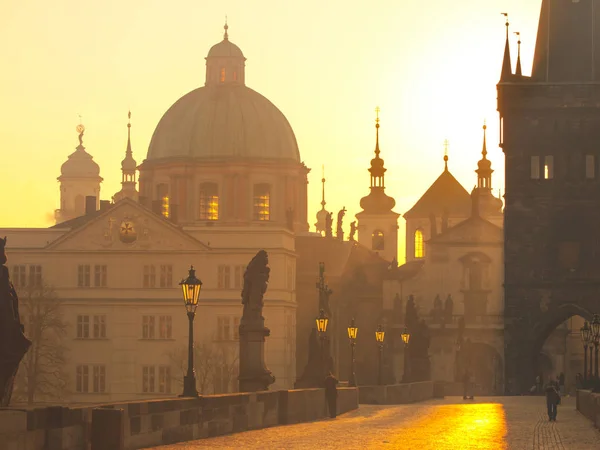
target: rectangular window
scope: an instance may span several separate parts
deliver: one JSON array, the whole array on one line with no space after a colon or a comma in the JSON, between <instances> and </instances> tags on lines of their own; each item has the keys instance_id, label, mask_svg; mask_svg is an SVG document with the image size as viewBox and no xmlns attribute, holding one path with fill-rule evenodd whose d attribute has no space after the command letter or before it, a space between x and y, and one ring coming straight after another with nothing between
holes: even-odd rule
<instances>
[{"instance_id":1,"label":"rectangular window","mask_svg":"<svg viewBox=\"0 0 600 450\"><path fill-rule=\"evenodd\" d=\"M93 386L92 388L94 393L104 393L106 389L106 369L104 365L94 365L92 370L93 374Z\"/></svg>"},{"instance_id":2,"label":"rectangular window","mask_svg":"<svg viewBox=\"0 0 600 450\"><path fill-rule=\"evenodd\" d=\"M90 287L90 265L79 265L78 268L78 287Z\"/></svg>"},{"instance_id":3,"label":"rectangular window","mask_svg":"<svg viewBox=\"0 0 600 450\"><path fill-rule=\"evenodd\" d=\"M95 265L94 276L94 286L97 287L106 287L107 285L107 266L105 265Z\"/></svg>"},{"instance_id":4,"label":"rectangular window","mask_svg":"<svg viewBox=\"0 0 600 450\"><path fill-rule=\"evenodd\" d=\"M159 316L159 339L172 339L172 316Z\"/></svg>"},{"instance_id":5,"label":"rectangular window","mask_svg":"<svg viewBox=\"0 0 600 450\"><path fill-rule=\"evenodd\" d=\"M81 393L89 393L89 367L86 365L78 365L76 368L76 392Z\"/></svg>"},{"instance_id":6,"label":"rectangular window","mask_svg":"<svg viewBox=\"0 0 600 450\"><path fill-rule=\"evenodd\" d=\"M155 339L155 316L142 316L142 339Z\"/></svg>"},{"instance_id":7,"label":"rectangular window","mask_svg":"<svg viewBox=\"0 0 600 450\"><path fill-rule=\"evenodd\" d=\"M158 393L171 393L171 372L169 366L159 366Z\"/></svg>"},{"instance_id":8,"label":"rectangular window","mask_svg":"<svg viewBox=\"0 0 600 450\"><path fill-rule=\"evenodd\" d=\"M172 265L161 265L160 268L160 287L163 288L171 288L172 286L172 280L173 274Z\"/></svg>"},{"instance_id":9,"label":"rectangular window","mask_svg":"<svg viewBox=\"0 0 600 450\"><path fill-rule=\"evenodd\" d=\"M142 366L142 392L147 393L155 393L155 366Z\"/></svg>"},{"instance_id":10,"label":"rectangular window","mask_svg":"<svg viewBox=\"0 0 600 450\"><path fill-rule=\"evenodd\" d=\"M230 340L230 317L226 316L217 317L217 326L216 341L226 341Z\"/></svg>"},{"instance_id":11,"label":"rectangular window","mask_svg":"<svg viewBox=\"0 0 600 450\"><path fill-rule=\"evenodd\" d=\"M244 279L245 267L246 266L241 265L237 265L236 267L235 265L234 282L234 288L239 289L243 288Z\"/></svg>"},{"instance_id":12,"label":"rectangular window","mask_svg":"<svg viewBox=\"0 0 600 450\"><path fill-rule=\"evenodd\" d=\"M29 276L28 285L31 287L41 287L42 285L42 267L39 265L30 265L29 268Z\"/></svg>"},{"instance_id":13,"label":"rectangular window","mask_svg":"<svg viewBox=\"0 0 600 450\"><path fill-rule=\"evenodd\" d=\"M594 179L596 170L595 163L595 155L586 155L586 178L589 179Z\"/></svg>"},{"instance_id":14,"label":"rectangular window","mask_svg":"<svg viewBox=\"0 0 600 450\"><path fill-rule=\"evenodd\" d=\"M143 287L146 288L154 288L156 283L156 275L155 266L151 265L145 265L143 271Z\"/></svg>"},{"instance_id":15,"label":"rectangular window","mask_svg":"<svg viewBox=\"0 0 600 450\"><path fill-rule=\"evenodd\" d=\"M547 154L544 158L544 179L549 180L549 179L553 179L554 171L553 156Z\"/></svg>"},{"instance_id":16,"label":"rectangular window","mask_svg":"<svg viewBox=\"0 0 600 450\"><path fill-rule=\"evenodd\" d=\"M90 317L87 315L77 315L77 338L86 339L90 338Z\"/></svg>"},{"instance_id":17,"label":"rectangular window","mask_svg":"<svg viewBox=\"0 0 600 450\"><path fill-rule=\"evenodd\" d=\"M538 156L531 156L531 179L540 179L540 157Z\"/></svg>"},{"instance_id":18,"label":"rectangular window","mask_svg":"<svg viewBox=\"0 0 600 450\"><path fill-rule=\"evenodd\" d=\"M96 339L102 339L106 338L106 315L97 315L93 317L93 337Z\"/></svg>"},{"instance_id":19,"label":"rectangular window","mask_svg":"<svg viewBox=\"0 0 600 450\"><path fill-rule=\"evenodd\" d=\"M254 220L261 221L270 221L270 186L267 184L258 184L254 186L254 189L253 216Z\"/></svg>"},{"instance_id":20,"label":"rectangular window","mask_svg":"<svg viewBox=\"0 0 600 450\"><path fill-rule=\"evenodd\" d=\"M219 208L218 185L214 183L204 183L200 185L199 200L199 220L208 220L213 221L218 220Z\"/></svg>"},{"instance_id":21,"label":"rectangular window","mask_svg":"<svg viewBox=\"0 0 600 450\"><path fill-rule=\"evenodd\" d=\"M13 270L11 276L14 286L18 288L20 287L24 287L27 285L26 270L26 265L17 265L13 266Z\"/></svg>"},{"instance_id":22,"label":"rectangular window","mask_svg":"<svg viewBox=\"0 0 600 450\"><path fill-rule=\"evenodd\" d=\"M233 320L233 340L238 341L239 341L239 332L240 318L238 317L234 317Z\"/></svg>"},{"instance_id":23,"label":"rectangular window","mask_svg":"<svg viewBox=\"0 0 600 450\"><path fill-rule=\"evenodd\" d=\"M230 266L226 265L218 265L218 289L229 289L231 280L231 270Z\"/></svg>"}]
</instances>

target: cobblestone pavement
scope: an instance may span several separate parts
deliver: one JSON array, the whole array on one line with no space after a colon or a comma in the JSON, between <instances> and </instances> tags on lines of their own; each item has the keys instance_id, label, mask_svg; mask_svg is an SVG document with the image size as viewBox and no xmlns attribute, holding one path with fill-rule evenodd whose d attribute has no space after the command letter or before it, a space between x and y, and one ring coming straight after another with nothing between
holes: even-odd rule
<instances>
[{"instance_id":1,"label":"cobblestone pavement","mask_svg":"<svg viewBox=\"0 0 600 450\"><path fill-rule=\"evenodd\" d=\"M574 398L564 398L558 410L557 422L549 422L545 409L545 397L486 397L467 402L455 396L442 400L436 400L411 405L385 406L362 405L359 409L333 419L246 432L225 436L166 446L156 447L157 450L234 449L356 449L451 450L465 449L484 450L508 449L515 450L559 449L586 450L600 449L600 432L593 427L591 422L577 412Z\"/></svg>"}]
</instances>

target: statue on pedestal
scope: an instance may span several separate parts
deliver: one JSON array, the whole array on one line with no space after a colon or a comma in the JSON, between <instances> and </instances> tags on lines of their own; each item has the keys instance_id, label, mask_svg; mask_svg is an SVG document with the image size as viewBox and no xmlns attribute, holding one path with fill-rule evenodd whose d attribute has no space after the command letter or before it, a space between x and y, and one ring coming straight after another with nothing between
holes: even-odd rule
<instances>
[{"instance_id":1,"label":"statue on pedestal","mask_svg":"<svg viewBox=\"0 0 600 450\"><path fill-rule=\"evenodd\" d=\"M336 236L338 240L342 240L343 242L343 233L344 235L343 228L343 217L344 217L347 210L346 209L344 205L343 209L338 212L337 221L337 225Z\"/></svg>"},{"instance_id":2,"label":"statue on pedestal","mask_svg":"<svg viewBox=\"0 0 600 450\"><path fill-rule=\"evenodd\" d=\"M18 306L18 296L10 280L8 268L4 265L7 261L5 250L7 239L0 238L0 407L4 407L8 406L11 397L14 380L18 367L22 359L31 345L31 343L23 334L24 328L20 321Z\"/></svg>"},{"instance_id":3,"label":"statue on pedestal","mask_svg":"<svg viewBox=\"0 0 600 450\"><path fill-rule=\"evenodd\" d=\"M243 313L239 328L240 343L239 360L239 392L266 391L269 385L275 382L275 378L266 366L264 359L264 339L270 335L270 330L264 326L264 318L262 314L264 303L263 298L268 286L270 270L268 263L268 256L266 251L260 250L248 265L244 275L244 284L242 294Z\"/></svg>"},{"instance_id":4,"label":"statue on pedestal","mask_svg":"<svg viewBox=\"0 0 600 450\"><path fill-rule=\"evenodd\" d=\"M325 237L333 237L332 230L333 221L332 214L334 214L330 212L329 214L328 212L325 218Z\"/></svg>"},{"instance_id":5,"label":"statue on pedestal","mask_svg":"<svg viewBox=\"0 0 600 450\"><path fill-rule=\"evenodd\" d=\"M357 228L356 221L352 221L354 222L351 222L350 227L349 241L355 241L355 235Z\"/></svg>"}]
</instances>

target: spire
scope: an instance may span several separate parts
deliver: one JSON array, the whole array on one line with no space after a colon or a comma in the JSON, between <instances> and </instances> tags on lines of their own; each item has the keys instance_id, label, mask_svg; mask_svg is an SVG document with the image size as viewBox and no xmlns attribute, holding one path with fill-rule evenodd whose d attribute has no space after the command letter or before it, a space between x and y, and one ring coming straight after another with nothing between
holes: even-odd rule
<instances>
[{"instance_id":1,"label":"spire","mask_svg":"<svg viewBox=\"0 0 600 450\"><path fill-rule=\"evenodd\" d=\"M228 27L229 29L227 22L227 16L225 17L224 34L224 40L228 41Z\"/></svg>"},{"instance_id":2,"label":"spire","mask_svg":"<svg viewBox=\"0 0 600 450\"><path fill-rule=\"evenodd\" d=\"M509 28L508 13L500 13L506 17L506 40L504 54L504 58L502 68L501 77L500 81L507 81L512 75L512 67L510 51L509 38Z\"/></svg>"},{"instance_id":3,"label":"spire","mask_svg":"<svg viewBox=\"0 0 600 450\"><path fill-rule=\"evenodd\" d=\"M375 110L376 114L376 142L375 153L376 157L379 157L380 152L379 145L379 126L380 128L379 121L379 116L380 108L378 107L377 106Z\"/></svg>"},{"instance_id":4,"label":"spire","mask_svg":"<svg viewBox=\"0 0 600 450\"><path fill-rule=\"evenodd\" d=\"M322 185L322 202L321 200L322 210L326 209L325 208L326 203L325 198L325 184L326 180L324 176L324 165L322 165L322 181L321 179Z\"/></svg>"},{"instance_id":5,"label":"spire","mask_svg":"<svg viewBox=\"0 0 600 450\"><path fill-rule=\"evenodd\" d=\"M448 152L449 142L447 138L444 142L444 156L443 158L445 166L444 168L444 172L448 172Z\"/></svg>"},{"instance_id":6,"label":"spire","mask_svg":"<svg viewBox=\"0 0 600 450\"><path fill-rule=\"evenodd\" d=\"M520 32L514 32L515 36L516 34L518 38L518 56L516 68L516 75L518 76L522 76L521 57L521 45Z\"/></svg>"},{"instance_id":7,"label":"spire","mask_svg":"<svg viewBox=\"0 0 600 450\"><path fill-rule=\"evenodd\" d=\"M487 153L486 137L486 133L487 127L486 122L484 119L483 132L483 140L482 151L483 159L486 159Z\"/></svg>"},{"instance_id":8,"label":"spire","mask_svg":"<svg viewBox=\"0 0 600 450\"><path fill-rule=\"evenodd\" d=\"M487 126L484 120L483 131L483 142L481 154L482 154L482 159L478 163L478 167L476 171L478 180L477 188L481 189L487 189L491 191L491 178L493 171L491 167L491 162L487 158L487 151L486 134Z\"/></svg>"},{"instance_id":9,"label":"spire","mask_svg":"<svg viewBox=\"0 0 600 450\"><path fill-rule=\"evenodd\" d=\"M132 152L130 135L131 125L131 111L129 111L128 114L128 122L127 126L128 130L128 135L126 151L126 156L132 156Z\"/></svg>"},{"instance_id":10,"label":"spire","mask_svg":"<svg viewBox=\"0 0 600 450\"><path fill-rule=\"evenodd\" d=\"M138 199L138 193L136 189L136 179L137 163L133 157L131 142L131 111L128 111L127 136L126 154L121 163L122 179L122 186L121 190L113 196L113 201L116 202L126 197L134 199Z\"/></svg>"},{"instance_id":11,"label":"spire","mask_svg":"<svg viewBox=\"0 0 600 450\"><path fill-rule=\"evenodd\" d=\"M377 106L375 110L376 114L376 134L375 157L371 161L371 166L369 170L371 177L371 188L385 188L384 181L384 175L387 169L385 169L383 159L380 158L379 139L379 116L380 108Z\"/></svg>"},{"instance_id":12,"label":"spire","mask_svg":"<svg viewBox=\"0 0 600 450\"><path fill-rule=\"evenodd\" d=\"M321 210L318 211L316 215L317 221L315 224L316 232L323 234L327 232L327 228L329 213L325 208L326 203L325 198L325 182L326 180L324 174L324 164L322 167L322 177L321 181L322 185L322 193Z\"/></svg>"}]
</instances>

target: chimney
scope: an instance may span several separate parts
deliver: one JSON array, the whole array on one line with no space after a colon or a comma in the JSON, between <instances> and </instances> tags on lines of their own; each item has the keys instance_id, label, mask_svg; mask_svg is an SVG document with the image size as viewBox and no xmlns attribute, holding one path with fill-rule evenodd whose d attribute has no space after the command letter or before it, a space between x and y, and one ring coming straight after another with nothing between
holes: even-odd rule
<instances>
[{"instance_id":1,"label":"chimney","mask_svg":"<svg viewBox=\"0 0 600 450\"><path fill-rule=\"evenodd\" d=\"M100 203L100 211L104 211L108 210L111 206L111 202L108 200L101 200Z\"/></svg>"},{"instance_id":2,"label":"chimney","mask_svg":"<svg viewBox=\"0 0 600 450\"><path fill-rule=\"evenodd\" d=\"M94 196L86 196L85 199L85 215L89 215L94 213L95 211L96 213L96 197Z\"/></svg>"}]
</instances>

